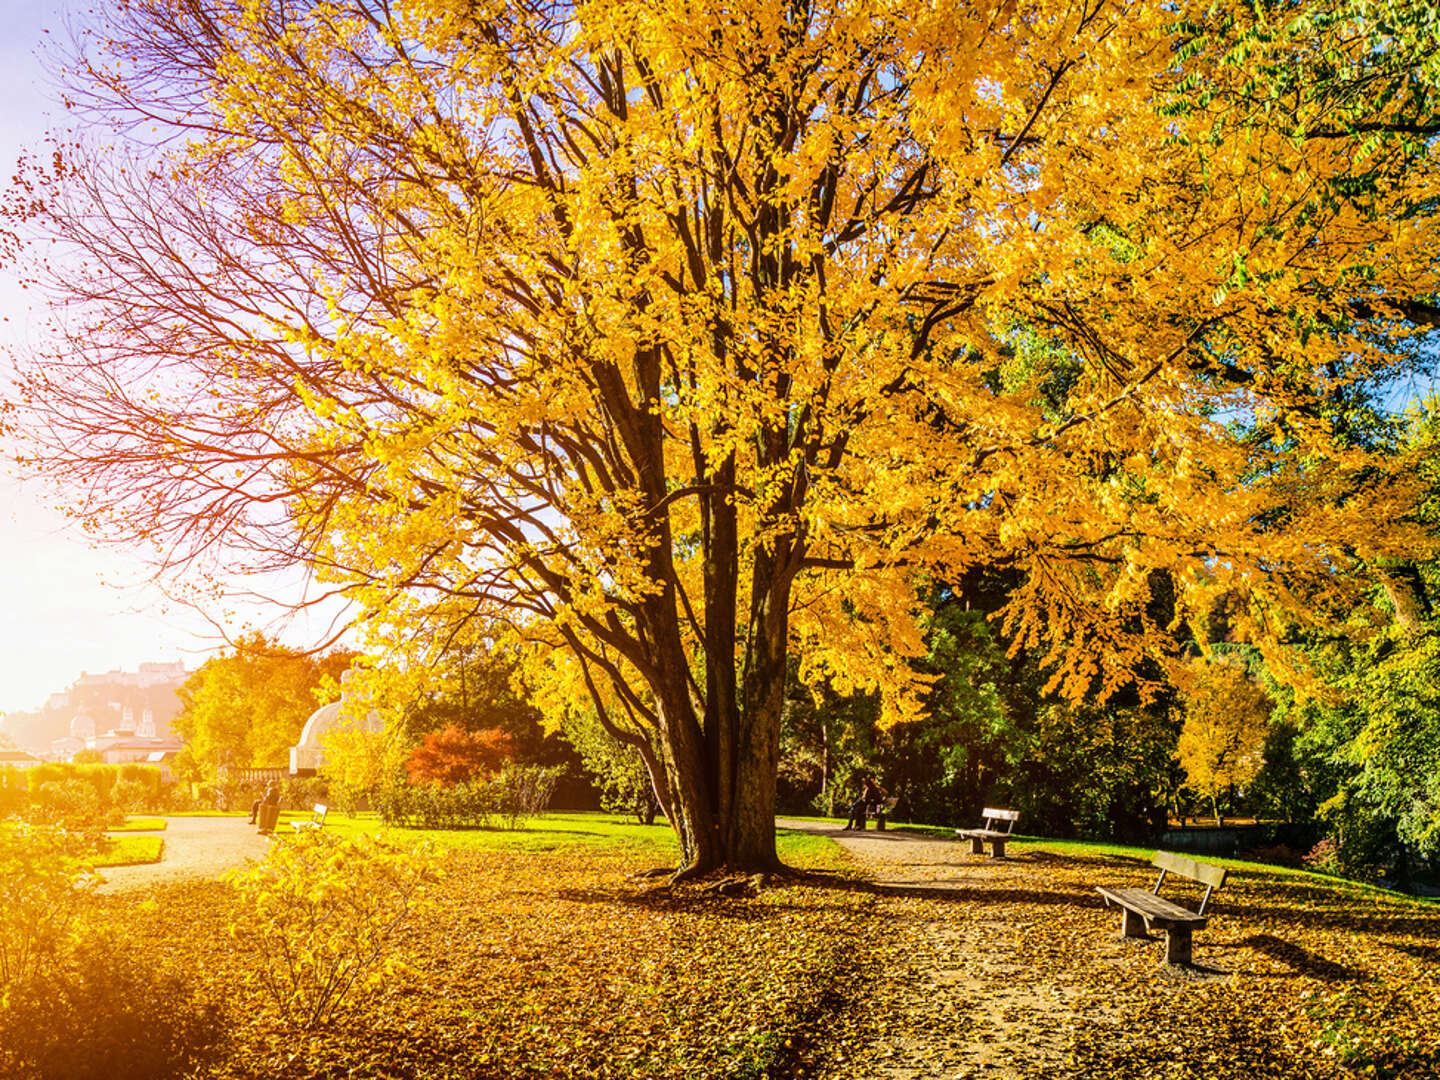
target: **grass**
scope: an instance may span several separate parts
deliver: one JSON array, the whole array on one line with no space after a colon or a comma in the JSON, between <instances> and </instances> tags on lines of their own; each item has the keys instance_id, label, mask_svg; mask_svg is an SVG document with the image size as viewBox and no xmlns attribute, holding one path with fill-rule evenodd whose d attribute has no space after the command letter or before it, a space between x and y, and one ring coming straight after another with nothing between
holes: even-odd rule
<instances>
[{"instance_id":1,"label":"grass","mask_svg":"<svg viewBox=\"0 0 1440 1080\"><path fill-rule=\"evenodd\" d=\"M441 830L388 828L371 812L348 817L331 811L326 818L325 830L344 836L385 832L393 838L415 837L455 851L506 851L537 854L583 848L629 853L655 861L655 865L675 865L680 852L673 832L662 819L648 826L611 814L589 812L551 813L530 820L526 826L513 831L491 828ZM781 860L801 867L833 859L834 845L830 839L803 832L781 829L777 834L777 847ZM282 812L281 826L292 820L306 820L310 815L298 812ZM290 830L277 830L276 836L290 836Z\"/></svg>"},{"instance_id":2,"label":"grass","mask_svg":"<svg viewBox=\"0 0 1440 1080\"><path fill-rule=\"evenodd\" d=\"M387 828L377 815L367 811L350 817L332 810L326 817L325 830L342 836L385 833L403 841L407 837L427 840L446 848L456 850L510 851L540 853L580 847L635 851L659 859L675 859L678 851L673 832L663 821L647 826L607 813L551 813L531 819L524 827L513 831L494 828L452 829ZM277 836L289 835L288 822L309 820L309 812L285 811L281 815Z\"/></svg>"},{"instance_id":3,"label":"grass","mask_svg":"<svg viewBox=\"0 0 1440 1080\"><path fill-rule=\"evenodd\" d=\"M156 863L160 861L164 847L164 837L151 835L127 835L104 838L99 852L92 860L96 868L125 866Z\"/></svg>"},{"instance_id":4,"label":"grass","mask_svg":"<svg viewBox=\"0 0 1440 1080\"><path fill-rule=\"evenodd\" d=\"M167 826L166 820L159 817L137 817L128 817L121 825L115 825L107 826L106 833L156 831L164 831Z\"/></svg>"}]
</instances>

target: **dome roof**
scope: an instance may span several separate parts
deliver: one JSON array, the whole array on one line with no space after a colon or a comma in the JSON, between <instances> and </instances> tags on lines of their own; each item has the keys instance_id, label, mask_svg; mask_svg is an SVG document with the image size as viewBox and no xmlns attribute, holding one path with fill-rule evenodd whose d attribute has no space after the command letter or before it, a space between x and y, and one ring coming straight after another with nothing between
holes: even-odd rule
<instances>
[{"instance_id":1,"label":"dome roof","mask_svg":"<svg viewBox=\"0 0 1440 1080\"><path fill-rule=\"evenodd\" d=\"M338 701L320 707L314 711L306 721L296 745L296 749L321 749L320 736L333 728L339 716L342 702Z\"/></svg>"},{"instance_id":2,"label":"dome roof","mask_svg":"<svg viewBox=\"0 0 1440 1080\"><path fill-rule=\"evenodd\" d=\"M384 732L384 722L376 711L370 709L361 719L351 715L342 716L342 710L346 704L346 698L342 693L342 699L320 707L314 711L306 721L297 743L290 751L290 773L316 770L324 764L324 749L322 743L324 736L333 730L355 730L377 733Z\"/></svg>"}]
</instances>

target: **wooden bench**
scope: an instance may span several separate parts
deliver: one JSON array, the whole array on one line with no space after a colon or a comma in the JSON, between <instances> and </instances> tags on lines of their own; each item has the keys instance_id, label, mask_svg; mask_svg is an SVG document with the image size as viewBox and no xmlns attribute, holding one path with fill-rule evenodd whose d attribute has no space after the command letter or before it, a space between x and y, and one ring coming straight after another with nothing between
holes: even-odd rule
<instances>
[{"instance_id":1,"label":"wooden bench","mask_svg":"<svg viewBox=\"0 0 1440 1080\"><path fill-rule=\"evenodd\" d=\"M1165 964L1191 964L1192 932L1208 925L1204 913L1212 892L1223 884L1226 876L1225 869L1167 852L1157 852L1151 862L1160 872L1153 889L1148 892L1143 889L1096 886L1107 906L1114 904L1122 909L1121 933L1127 938L1146 938L1148 929L1163 929L1166 933ZM1195 912L1157 895L1169 873L1203 884L1206 890Z\"/></svg>"},{"instance_id":2,"label":"wooden bench","mask_svg":"<svg viewBox=\"0 0 1440 1080\"><path fill-rule=\"evenodd\" d=\"M313 813L311 819L302 821L290 821L291 826L297 833L312 829L318 830L323 827L328 810L327 805L318 803L313 805Z\"/></svg>"},{"instance_id":3,"label":"wooden bench","mask_svg":"<svg viewBox=\"0 0 1440 1080\"><path fill-rule=\"evenodd\" d=\"M875 819L875 825L876 831L885 831L887 818L893 811L899 800L897 795L885 799L870 808Z\"/></svg>"},{"instance_id":4,"label":"wooden bench","mask_svg":"<svg viewBox=\"0 0 1440 1080\"><path fill-rule=\"evenodd\" d=\"M1005 843L1010 838L1015 822L1019 816L1019 811L1005 809L985 808L982 813L983 824L981 828L962 830L956 830L957 838L971 840L971 854L983 854L985 842L989 841L993 858L1003 858L1005 853ZM997 827L1000 822L1005 822L1006 826L1003 831Z\"/></svg>"}]
</instances>

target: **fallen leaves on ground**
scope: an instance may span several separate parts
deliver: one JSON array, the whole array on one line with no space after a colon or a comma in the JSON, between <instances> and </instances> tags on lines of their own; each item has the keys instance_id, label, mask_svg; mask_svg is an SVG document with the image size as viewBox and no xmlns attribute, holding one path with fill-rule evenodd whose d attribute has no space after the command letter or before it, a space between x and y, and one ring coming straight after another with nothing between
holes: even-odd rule
<instances>
[{"instance_id":1,"label":"fallen leaves on ground","mask_svg":"<svg viewBox=\"0 0 1440 1080\"><path fill-rule=\"evenodd\" d=\"M1358 1078L1427 1079L1440 1071L1440 908L1261 869L1236 873L1212 901L1210 927L1196 934L1194 970L1163 969L1163 943L1121 940L1116 913L1102 908L1094 884L1149 886L1152 872L1141 860L1053 853L1017 845L1010 860L979 859L951 842L891 844L901 862L858 854L866 882L842 858L793 879L769 880L754 896L665 888L638 877L645 856L619 851L453 852L434 913L407 928L396 944L412 972L317 1032L294 1035L239 988L241 959L224 939L233 895L224 884L187 884L120 896L104 901L158 957L189 972L233 1017L234 1040L208 1077L379 1078L774 1078L909 1080L964 1077Z\"/></svg>"},{"instance_id":2,"label":"fallen leaves on ground","mask_svg":"<svg viewBox=\"0 0 1440 1080\"><path fill-rule=\"evenodd\" d=\"M1119 910L1106 909L1094 889L1097 883L1151 888L1155 872L1142 860L1109 856L1059 855L1037 846L1016 846L1006 861L974 856L952 842L856 845L857 855L882 894L873 916L887 926L887 963L868 997L866 1046L824 1063L825 1080L920 1080L968 1077L1086 1077L1269 1080L1376 1077L1421 1080L1440 1074L1440 998L1435 961L1440 958L1440 906L1257 866L1236 872L1211 899L1209 928L1195 933L1193 968L1165 968L1163 933L1144 943L1119 937ZM1163 892L1194 907L1200 892L1171 876Z\"/></svg>"}]
</instances>

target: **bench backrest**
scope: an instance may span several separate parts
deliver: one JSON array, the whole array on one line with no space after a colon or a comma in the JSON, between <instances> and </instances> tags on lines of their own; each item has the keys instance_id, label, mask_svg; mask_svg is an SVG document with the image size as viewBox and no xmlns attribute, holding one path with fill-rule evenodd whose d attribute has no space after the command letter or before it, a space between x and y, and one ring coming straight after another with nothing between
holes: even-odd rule
<instances>
[{"instance_id":1,"label":"bench backrest","mask_svg":"<svg viewBox=\"0 0 1440 1080\"><path fill-rule=\"evenodd\" d=\"M1009 833L1013 831L1014 824L1020 815L1018 810L987 808L983 809L984 828L988 830L997 831L996 823L1000 821L1006 822L1005 832Z\"/></svg>"},{"instance_id":2,"label":"bench backrest","mask_svg":"<svg viewBox=\"0 0 1440 1080\"><path fill-rule=\"evenodd\" d=\"M1213 890L1222 886L1228 873L1224 868L1215 866L1169 852L1157 851L1152 859L1152 865L1160 870L1153 892L1158 894L1167 874L1174 874L1200 883L1206 886L1197 914L1203 915Z\"/></svg>"},{"instance_id":3,"label":"bench backrest","mask_svg":"<svg viewBox=\"0 0 1440 1080\"><path fill-rule=\"evenodd\" d=\"M323 823L328 811L328 805L316 803L313 807L315 819L318 823Z\"/></svg>"}]
</instances>

